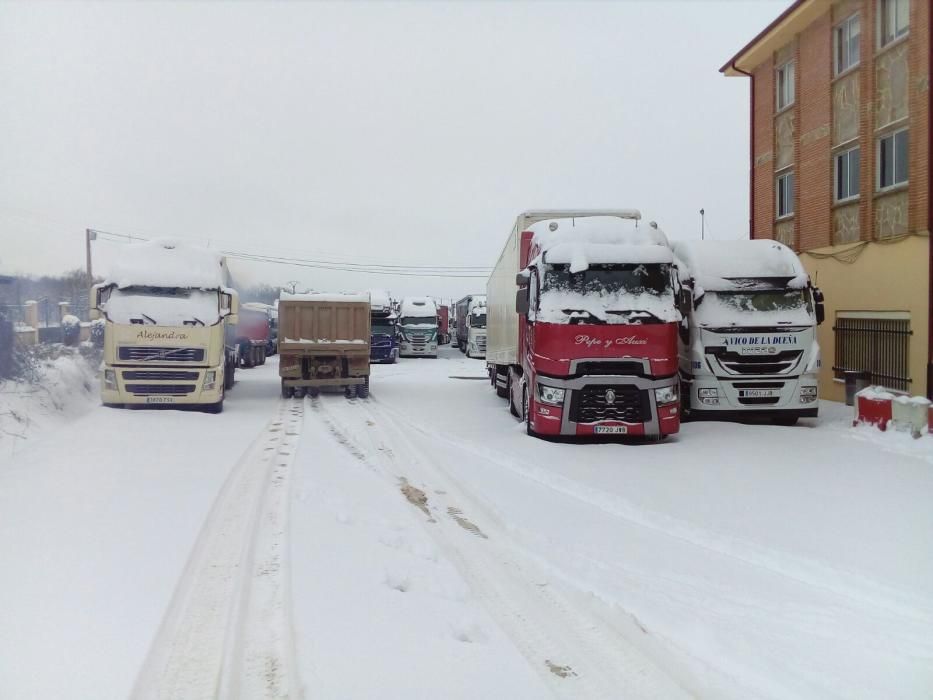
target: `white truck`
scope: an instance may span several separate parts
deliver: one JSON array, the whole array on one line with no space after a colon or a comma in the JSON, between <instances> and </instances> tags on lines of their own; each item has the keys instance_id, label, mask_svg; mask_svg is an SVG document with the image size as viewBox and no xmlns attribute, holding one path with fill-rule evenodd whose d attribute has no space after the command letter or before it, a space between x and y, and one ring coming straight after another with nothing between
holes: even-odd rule
<instances>
[{"instance_id":1,"label":"white truck","mask_svg":"<svg viewBox=\"0 0 933 700\"><path fill-rule=\"evenodd\" d=\"M784 425L794 425L800 417L815 417L818 412L818 372L822 361L815 328L824 320L823 293L813 286L797 255L785 245L771 240L674 242L673 249L681 264L682 281L693 293L686 324L681 327L679 350L683 403L687 417L735 420L762 418Z\"/></svg>"},{"instance_id":2,"label":"white truck","mask_svg":"<svg viewBox=\"0 0 933 700\"><path fill-rule=\"evenodd\" d=\"M238 294L229 286L229 275L224 258L212 251L169 240L126 245L112 265L108 279L91 290L91 319L104 318L104 349L101 392L102 402L110 407L137 404L160 405L199 405L209 412L221 412L226 390L232 389L238 358L235 327L238 320Z\"/></svg>"},{"instance_id":3,"label":"white truck","mask_svg":"<svg viewBox=\"0 0 933 700\"><path fill-rule=\"evenodd\" d=\"M486 327L487 315L486 294L474 294L465 296L456 303L457 315L456 335L459 349L471 358L486 358Z\"/></svg>"},{"instance_id":4,"label":"white truck","mask_svg":"<svg viewBox=\"0 0 933 700\"><path fill-rule=\"evenodd\" d=\"M434 300L429 297L405 297L401 303L398 326L399 338L399 355L403 357L414 357L419 356L437 358L438 341L437 336L438 332L437 309Z\"/></svg>"}]
</instances>

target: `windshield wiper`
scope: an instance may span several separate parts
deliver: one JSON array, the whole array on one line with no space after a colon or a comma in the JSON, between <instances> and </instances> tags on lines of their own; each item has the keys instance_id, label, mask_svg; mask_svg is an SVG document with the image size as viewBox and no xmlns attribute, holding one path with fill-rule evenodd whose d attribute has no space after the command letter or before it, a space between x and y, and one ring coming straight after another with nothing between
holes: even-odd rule
<instances>
[{"instance_id":1,"label":"windshield wiper","mask_svg":"<svg viewBox=\"0 0 933 700\"><path fill-rule=\"evenodd\" d=\"M185 321L184 320L183 325L190 325L199 324L202 326L206 326L206 325L203 321L196 317L192 317L193 321Z\"/></svg>"},{"instance_id":2,"label":"windshield wiper","mask_svg":"<svg viewBox=\"0 0 933 700\"><path fill-rule=\"evenodd\" d=\"M633 310L607 310L606 313L616 315L627 315L629 321L630 321L637 317L639 321L646 321L652 323L664 323L664 320L652 312L645 310L631 309Z\"/></svg>"},{"instance_id":3,"label":"windshield wiper","mask_svg":"<svg viewBox=\"0 0 933 700\"><path fill-rule=\"evenodd\" d=\"M562 313L571 316L570 321L570 325L579 324L585 321L594 323L595 324L606 324L606 320L600 318L588 310L580 309L561 309ZM588 320L581 315L586 314L589 318Z\"/></svg>"}]
</instances>

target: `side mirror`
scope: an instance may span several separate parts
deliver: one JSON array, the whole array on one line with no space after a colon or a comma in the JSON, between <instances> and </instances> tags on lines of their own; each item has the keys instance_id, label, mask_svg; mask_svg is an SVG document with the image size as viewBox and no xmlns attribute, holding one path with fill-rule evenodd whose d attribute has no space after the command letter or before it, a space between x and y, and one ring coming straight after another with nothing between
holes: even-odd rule
<instances>
[{"instance_id":1,"label":"side mirror","mask_svg":"<svg viewBox=\"0 0 933 700\"><path fill-rule=\"evenodd\" d=\"M519 272L516 276L516 286L526 286L529 282L530 274L529 270L526 269Z\"/></svg>"},{"instance_id":2,"label":"side mirror","mask_svg":"<svg viewBox=\"0 0 933 700\"><path fill-rule=\"evenodd\" d=\"M225 292L221 292L221 310L226 312L225 316L228 324L233 325L238 325L239 300L237 291L229 290Z\"/></svg>"},{"instance_id":3,"label":"side mirror","mask_svg":"<svg viewBox=\"0 0 933 700\"><path fill-rule=\"evenodd\" d=\"M817 325L821 325L825 320L825 309L824 302L825 298L823 292L818 288L814 288L813 293L815 304L815 312Z\"/></svg>"},{"instance_id":4,"label":"side mirror","mask_svg":"<svg viewBox=\"0 0 933 700\"><path fill-rule=\"evenodd\" d=\"M692 294L691 290L687 287L681 287L679 294L678 305L678 309L683 317L688 316L691 310Z\"/></svg>"},{"instance_id":5,"label":"side mirror","mask_svg":"<svg viewBox=\"0 0 933 700\"><path fill-rule=\"evenodd\" d=\"M104 294L104 284L96 284L91 287L89 298L89 320L97 320L102 317L101 304L105 302L109 297L110 289L108 286L106 294Z\"/></svg>"},{"instance_id":6,"label":"side mirror","mask_svg":"<svg viewBox=\"0 0 933 700\"><path fill-rule=\"evenodd\" d=\"M529 298L529 287L521 287L516 293L515 306L516 312L520 315L527 316L530 307Z\"/></svg>"},{"instance_id":7,"label":"side mirror","mask_svg":"<svg viewBox=\"0 0 933 700\"><path fill-rule=\"evenodd\" d=\"M692 305L694 309L699 308L702 302L705 297L705 292L701 290L699 294L694 294L693 297Z\"/></svg>"}]
</instances>

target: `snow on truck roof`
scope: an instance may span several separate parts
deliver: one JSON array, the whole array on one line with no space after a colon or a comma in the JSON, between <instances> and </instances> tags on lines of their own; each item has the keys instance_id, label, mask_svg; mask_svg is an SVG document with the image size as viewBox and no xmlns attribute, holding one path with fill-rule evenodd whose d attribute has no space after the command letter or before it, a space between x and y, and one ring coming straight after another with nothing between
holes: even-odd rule
<instances>
[{"instance_id":1,"label":"snow on truck roof","mask_svg":"<svg viewBox=\"0 0 933 700\"><path fill-rule=\"evenodd\" d=\"M120 249L120 254L111 265L106 284L124 288L133 286L172 287L210 290L226 288L227 276L223 256L213 251L170 239L156 239L141 243L132 243Z\"/></svg>"},{"instance_id":2,"label":"snow on truck roof","mask_svg":"<svg viewBox=\"0 0 933 700\"><path fill-rule=\"evenodd\" d=\"M672 263L674 258L666 235L654 225L637 227L623 217L615 216L591 216L580 219L553 219L540 221L529 228L533 235L533 240L544 253L544 262L552 264L570 264L572 272L584 271L590 264L631 263Z\"/></svg>"},{"instance_id":3,"label":"snow on truck roof","mask_svg":"<svg viewBox=\"0 0 933 700\"><path fill-rule=\"evenodd\" d=\"M370 297L368 293L362 294L328 293L315 293L293 294L283 291L280 294L280 301L307 301L330 302L357 302L370 303Z\"/></svg>"},{"instance_id":4,"label":"snow on truck roof","mask_svg":"<svg viewBox=\"0 0 933 700\"><path fill-rule=\"evenodd\" d=\"M429 297L407 297L402 300L401 307L401 315L406 316L431 315L436 315L436 306L434 300Z\"/></svg>"},{"instance_id":5,"label":"snow on truck roof","mask_svg":"<svg viewBox=\"0 0 933 700\"><path fill-rule=\"evenodd\" d=\"M762 239L752 240L710 241L678 241L673 244L675 254L685 264L690 275L701 288L710 291L725 291L737 289L734 280L744 280L768 278L786 279L788 287L801 288L807 285L808 275L799 258L790 248L777 241Z\"/></svg>"}]
</instances>

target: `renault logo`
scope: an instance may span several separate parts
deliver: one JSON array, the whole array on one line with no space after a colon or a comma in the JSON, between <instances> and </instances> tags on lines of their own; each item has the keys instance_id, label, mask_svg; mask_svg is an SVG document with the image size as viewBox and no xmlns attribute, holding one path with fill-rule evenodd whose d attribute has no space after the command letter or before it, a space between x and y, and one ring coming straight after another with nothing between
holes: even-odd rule
<instances>
[{"instance_id":1,"label":"renault logo","mask_svg":"<svg viewBox=\"0 0 933 700\"><path fill-rule=\"evenodd\" d=\"M611 405L615 403L616 399L616 392L612 389L608 389L605 394L605 399L607 404Z\"/></svg>"}]
</instances>

